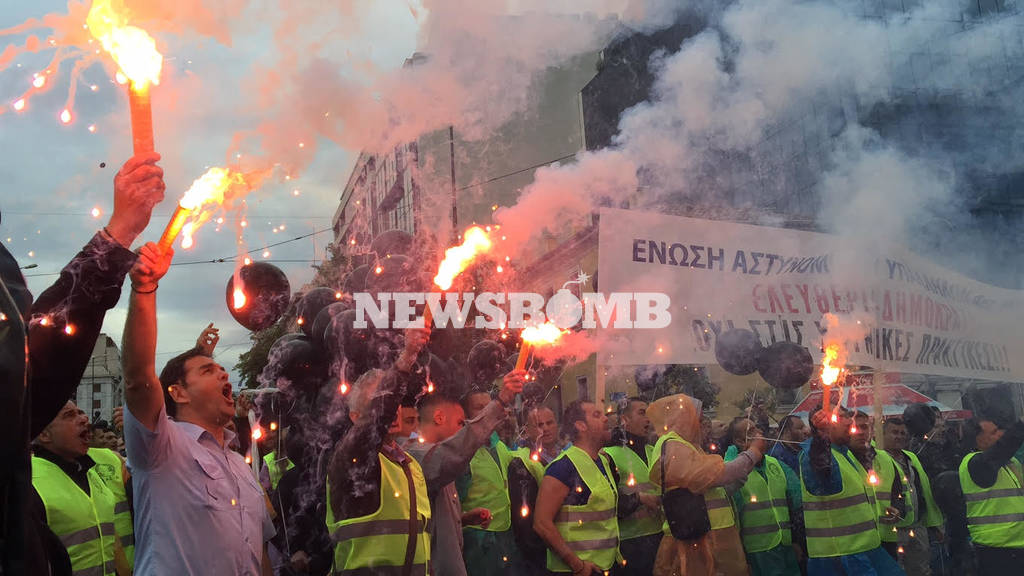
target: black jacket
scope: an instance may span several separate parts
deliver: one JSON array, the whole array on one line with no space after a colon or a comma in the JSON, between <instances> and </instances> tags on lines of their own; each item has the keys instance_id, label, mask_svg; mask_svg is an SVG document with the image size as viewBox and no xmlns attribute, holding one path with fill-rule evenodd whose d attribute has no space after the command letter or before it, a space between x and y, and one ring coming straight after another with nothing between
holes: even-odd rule
<instances>
[{"instance_id":1,"label":"black jacket","mask_svg":"<svg viewBox=\"0 0 1024 576\"><path fill-rule=\"evenodd\" d=\"M31 479L29 443L55 416L75 391L92 354L106 312L117 303L126 274L134 263L137 256L99 232L63 269L58 279L33 302L17 262L4 246L0 244L0 321L0 460L5 464L0 469L0 569L5 576L49 574L46 549L61 542L45 527L27 521Z\"/></svg>"}]
</instances>

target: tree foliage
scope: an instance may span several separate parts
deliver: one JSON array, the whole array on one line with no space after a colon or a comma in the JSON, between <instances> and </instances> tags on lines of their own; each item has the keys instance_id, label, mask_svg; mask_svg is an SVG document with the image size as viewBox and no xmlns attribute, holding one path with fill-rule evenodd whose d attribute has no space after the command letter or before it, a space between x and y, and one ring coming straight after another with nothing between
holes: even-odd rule
<instances>
[{"instance_id":1,"label":"tree foliage","mask_svg":"<svg viewBox=\"0 0 1024 576\"><path fill-rule=\"evenodd\" d=\"M350 260L348 256L344 254L340 247L333 243L329 243L326 247L327 258L317 265L312 265L316 272L312 282L312 286L324 286L335 289L340 289L344 281L345 276L348 272Z\"/></svg>"},{"instance_id":2,"label":"tree foliage","mask_svg":"<svg viewBox=\"0 0 1024 576\"><path fill-rule=\"evenodd\" d=\"M769 413L774 413L777 404L776 389L769 386L754 386L746 390L742 398L733 402L733 405L744 411L756 403L760 409Z\"/></svg>"},{"instance_id":3,"label":"tree foliage","mask_svg":"<svg viewBox=\"0 0 1024 576\"><path fill-rule=\"evenodd\" d=\"M272 345L279 338L286 333L289 322L283 318L270 327L258 332L250 332L250 338L252 345L250 350L240 355L239 360L235 367L240 376L240 385L245 388L258 388L258 377L266 365L269 352Z\"/></svg>"},{"instance_id":4,"label":"tree foliage","mask_svg":"<svg viewBox=\"0 0 1024 576\"><path fill-rule=\"evenodd\" d=\"M721 387L711 382L704 367L693 365L678 365L670 365L646 367L636 370L636 380L638 388L644 398L652 400L671 395L683 393L701 401L703 410L712 409L719 404L717 397Z\"/></svg>"}]
</instances>

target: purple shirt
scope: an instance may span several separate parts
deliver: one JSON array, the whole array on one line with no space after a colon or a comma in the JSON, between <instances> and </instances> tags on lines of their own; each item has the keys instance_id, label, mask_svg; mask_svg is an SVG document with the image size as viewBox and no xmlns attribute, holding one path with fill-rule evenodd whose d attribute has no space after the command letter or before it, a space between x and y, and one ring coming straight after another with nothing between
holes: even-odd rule
<instances>
[{"instance_id":1,"label":"purple shirt","mask_svg":"<svg viewBox=\"0 0 1024 576\"><path fill-rule=\"evenodd\" d=\"M276 533L266 507L262 488L241 455L226 448L233 434L225 430L225 447L221 447L209 432L194 424L170 420L162 408L155 431L148 430L126 408L124 412L124 433L134 492L135 526L135 575L207 575L211 574L260 575L264 543Z\"/></svg>"}]
</instances>

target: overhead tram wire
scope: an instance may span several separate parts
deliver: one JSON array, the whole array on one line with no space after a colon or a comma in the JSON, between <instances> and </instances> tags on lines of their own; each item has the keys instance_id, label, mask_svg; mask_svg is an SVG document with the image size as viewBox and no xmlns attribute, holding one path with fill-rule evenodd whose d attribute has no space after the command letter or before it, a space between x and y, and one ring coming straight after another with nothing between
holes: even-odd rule
<instances>
[{"instance_id":1,"label":"overhead tram wire","mask_svg":"<svg viewBox=\"0 0 1024 576\"><path fill-rule=\"evenodd\" d=\"M459 187L456 191L462 191L472 188L483 186L490 183L556 163L572 159L576 157L578 153L574 152L567 155L554 159L546 161L524 168ZM263 251L263 250L292 242L316 235L334 229L330 227L290 239L247 251L246 254L250 254ZM171 266L235 262L237 255L207 260L183 262L172 262ZM8 211L9 214L58 216L92 216L88 213L40 213ZM277 216L273 217L260 215L250 215L249 218L275 218L288 219L321 218L325 219L331 217L323 216L300 217L296 216ZM57 276L60 272L25 275L26 278L34 277ZM264 262L300 262L289 260L260 260ZM305 262L315 262L319 260L299 260ZM159 214L153 217L161 217Z\"/></svg>"},{"instance_id":2,"label":"overhead tram wire","mask_svg":"<svg viewBox=\"0 0 1024 576\"><path fill-rule=\"evenodd\" d=\"M245 254L250 254L260 252L264 250L304 239L325 232L334 230L329 227L316 231L247 251ZM234 263L239 255L233 255L224 257L207 260L182 262L172 262L170 266L176 266L217 263ZM299 259L295 260L285 259L270 259L259 261L264 262L318 262L321 260L305 259ZM40 273L23 275L27 278L35 277L56 276L61 272L54 272L52 273Z\"/></svg>"},{"instance_id":3,"label":"overhead tram wire","mask_svg":"<svg viewBox=\"0 0 1024 576\"><path fill-rule=\"evenodd\" d=\"M486 179L478 182L474 182L457 188L457 191L463 191L472 188L478 187L509 177L544 167L557 162L561 162L576 157L577 153L574 152L556 159L550 160L511 172Z\"/></svg>"},{"instance_id":4,"label":"overhead tram wire","mask_svg":"<svg viewBox=\"0 0 1024 576\"><path fill-rule=\"evenodd\" d=\"M56 217L80 217L97 218L90 212L39 212L8 210L4 210L4 213L10 215L33 216ZM247 214L246 219L295 220L322 219L329 219L333 216L313 215L306 216L294 215L278 215L256 214ZM170 218L171 214L153 214L151 218Z\"/></svg>"}]
</instances>

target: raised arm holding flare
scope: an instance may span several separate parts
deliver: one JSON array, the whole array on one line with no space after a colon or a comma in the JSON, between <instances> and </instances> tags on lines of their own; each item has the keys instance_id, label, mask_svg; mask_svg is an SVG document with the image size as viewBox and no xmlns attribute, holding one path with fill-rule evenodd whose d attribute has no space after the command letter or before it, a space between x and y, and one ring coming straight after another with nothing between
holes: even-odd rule
<instances>
[{"instance_id":1,"label":"raised arm holding flare","mask_svg":"<svg viewBox=\"0 0 1024 576\"><path fill-rule=\"evenodd\" d=\"M125 437L128 457L133 467L136 508L136 574L271 574L264 543L275 534L262 489L241 456L228 447L234 435L224 428L234 414L232 387L225 369L196 347L169 360L158 377L154 368L157 332L156 301L160 280L169 267L173 253L150 242L141 248L138 261L131 273L132 291L124 334L123 363L126 384Z\"/></svg>"}]
</instances>

